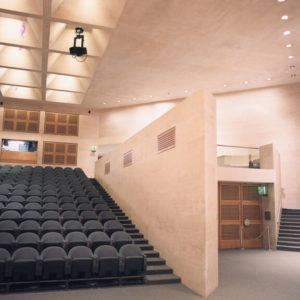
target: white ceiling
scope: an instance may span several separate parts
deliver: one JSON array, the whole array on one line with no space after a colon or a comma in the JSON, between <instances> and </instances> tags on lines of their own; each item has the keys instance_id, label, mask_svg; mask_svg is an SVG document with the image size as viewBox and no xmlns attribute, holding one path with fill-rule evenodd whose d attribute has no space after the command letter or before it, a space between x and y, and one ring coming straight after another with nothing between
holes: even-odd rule
<instances>
[{"instance_id":1,"label":"white ceiling","mask_svg":"<svg viewBox=\"0 0 300 300\"><path fill-rule=\"evenodd\" d=\"M204 87L210 89L214 93L221 93L298 82L300 78L297 70L300 64L300 0L287 0L283 2L274 0L126 0L0 0L0 89L4 102L16 101L32 103L68 103L80 107L98 108L97 109L181 98ZM88 51L88 59L84 62L78 62L68 54L73 42L75 26L82 26L85 31L85 45ZM282 15L288 15L288 20L281 20ZM292 34L286 35L282 34L289 29ZM285 47L289 43L293 47Z\"/></svg>"}]
</instances>

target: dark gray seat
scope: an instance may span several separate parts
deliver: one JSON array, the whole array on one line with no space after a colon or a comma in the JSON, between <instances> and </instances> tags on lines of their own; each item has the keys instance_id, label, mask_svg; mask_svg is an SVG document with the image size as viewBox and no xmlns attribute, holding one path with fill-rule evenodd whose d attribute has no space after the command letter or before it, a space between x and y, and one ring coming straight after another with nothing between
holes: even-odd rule
<instances>
[{"instance_id":1,"label":"dark gray seat","mask_svg":"<svg viewBox=\"0 0 300 300\"><path fill-rule=\"evenodd\" d=\"M47 203L43 205L42 208L43 211L48 211L52 210L54 211L58 211L59 209L58 205L55 203Z\"/></svg>"},{"instance_id":2,"label":"dark gray seat","mask_svg":"<svg viewBox=\"0 0 300 300\"><path fill-rule=\"evenodd\" d=\"M98 213L100 213L104 211L108 211L110 210L108 206L105 204L96 204L94 208L94 210Z\"/></svg>"},{"instance_id":3,"label":"dark gray seat","mask_svg":"<svg viewBox=\"0 0 300 300\"><path fill-rule=\"evenodd\" d=\"M26 200L23 196L19 195L13 195L15 196L11 196L9 199L9 202L18 202L22 204L23 204L27 201Z\"/></svg>"},{"instance_id":4,"label":"dark gray seat","mask_svg":"<svg viewBox=\"0 0 300 300\"><path fill-rule=\"evenodd\" d=\"M64 249L59 247L52 246L47 248L43 250L41 254L42 266L42 279L45 280L52 280L63 279L65 276L66 271L67 255Z\"/></svg>"},{"instance_id":5,"label":"dark gray seat","mask_svg":"<svg viewBox=\"0 0 300 300\"><path fill-rule=\"evenodd\" d=\"M89 204L90 202L88 197L84 196L82 197L77 197L76 200L77 205L82 204Z\"/></svg>"},{"instance_id":6,"label":"dark gray seat","mask_svg":"<svg viewBox=\"0 0 300 300\"><path fill-rule=\"evenodd\" d=\"M39 222L40 222L42 218L41 214L37 211L33 210L29 210L25 212L24 212L22 216L23 221L28 220L33 220ZM34 204L36 203L31 203Z\"/></svg>"},{"instance_id":7,"label":"dark gray seat","mask_svg":"<svg viewBox=\"0 0 300 300\"><path fill-rule=\"evenodd\" d=\"M10 233L6 232L0 232L0 248L1 248L5 249L11 253L14 251L15 247L15 240L14 236Z\"/></svg>"},{"instance_id":8,"label":"dark gray seat","mask_svg":"<svg viewBox=\"0 0 300 300\"><path fill-rule=\"evenodd\" d=\"M42 221L44 222L50 220L59 221L60 217L59 213L56 211L45 211L42 215Z\"/></svg>"},{"instance_id":9,"label":"dark gray seat","mask_svg":"<svg viewBox=\"0 0 300 300\"><path fill-rule=\"evenodd\" d=\"M38 262L39 254L37 250L33 248L29 247L23 247L25 248L20 248L15 251L12 256L12 280L15 281L20 281L35 280L37 272L38 266Z\"/></svg>"},{"instance_id":10,"label":"dark gray seat","mask_svg":"<svg viewBox=\"0 0 300 300\"><path fill-rule=\"evenodd\" d=\"M0 202L3 203L7 203L9 200L7 196L5 195L0 195Z\"/></svg>"},{"instance_id":11,"label":"dark gray seat","mask_svg":"<svg viewBox=\"0 0 300 300\"><path fill-rule=\"evenodd\" d=\"M40 226L38 222L36 221L31 220L28 220L21 222L18 228L20 232L21 233L28 232L32 232L38 234L39 234L40 230Z\"/></svg>"},{"instance_id":12,"label":"dark gray seat","mask_svg":"<svg viewBox=\"0 0 300 300\"><path fill-rule=\"evenodd\" d=\"M115 215L110 211L102 211L104 212L100 212L99 215L99 219L102 223L103 224L107 221L111 220L115 220Z\"/></svg>"},{"instance_id":13,"label":"dark gray seat","mask_svg":"<svg viewBox=\"0 0 300 300\"><path fill-rule=\"evenodd\" d=\"M0 195L6 195L7 196L11 194L10 190L6 188L0 187Z\"/></svg>"},{"instance_id":14,"label":"dark gray seat","mask_svg":"<svg viewBox=\"0 0 300 300\"><path fill-rule=\"evenodd\" d=\"M111 234L117 231L121 231L123 230L123 226L122 225L119 221L114 220L110 220L104 223L104 232L108 234L110 237L111 235Z\"/></svg>"},{"instance_id":15,"label":"dark gray seat","mask_svg":"<svg viewBox=\"0 0 300 300\"><path fill-rule=\"evenodd\" d=\"M27 199L27 203L42 203L42 201L41 197L37 196L29 196Z\"/></svg>"},{"instance_id":16,"label":"dark gray seat","mask_svg":"<svg viewBox=\"0 0 300 300\"><path fill-rule=\"evenodd\" d=\"M14 187L15 191L16 189L21 190L25 190L29 187L28 186L22 183L18 183L20 184L16 184Z\"/></svg>"},{"instance_id":17,"label":"dark gray seat","mask_svg":"<svg viewBox=\"0 0 300 300\"><path fill-rule=\"evenodd\" d=\"M83 223L90 220L98 220L98 216L97 216L96 212L92 211L83 211L82 213L81 211L80 218L81 222Z\"/></svg>"},{"instance_id":18,"label":"dark gray seat","mask_svg":"<svg viewBox=\"0 0 300 300\"><path fill-rule=\"evenodd\" d=\"M16 238L16 247L18 248L27 247L31 247L36 249L39 250L40 243L40 239L38 235L34 233L30 232L26 232L21 234Z\"/></svg>"},{"instance_id":19,"label":"dark gray seat","mask_svg":"<svg viewBox=\"0 0 300 300\"><path fill-rule=\"evenodd\" d=\"M92 251L88 247L82 246L76 246L70 250L68 255L71 261L71 267L70 274L71 278L89 278L92 276L93 272L93 263L94 257Z\"/></svg>"},{"instance_id":20,"label":"dark gray seat","mask_svg":"<svg viewBox=\"0 0 300 300\"><path fill-rule=\"evenodd\" d=\"M5 279L5 278L9 277L9 264L11 257L10 253L5 249L1 248L0 249L0 282L4 281Z\"/></svg>"},{"instance_id":21,"label":"dark gray seat","mask_svg":"<svg viewBox=\"0 0 300 300\"><path fill-rule=\"evenodd\" d=\"M6 211L11 210L21 212L23 209L23 205L21 203L17 202L11 202L7 203L7 204L5 208Z\"/></svg>"},{"instance_id":22,"label":"dark gray seat","mask_svg":"<svg viewBox=\"0 0 300 300\"><path fill-rule=\"evenodd\" d=\"M63 223L70 220L79 220L79 216L77 212L78 211L63 211L65 212L61 213L62 223Z\"/></svg>"},{"instance_id":23,"label":"dark gray seat","mask_svg":"<svg viewBox=\"0 0 300 300\"><path fill-rule=\"evenodd\" d=\"M85 234L81 232L71 232L67 234L65 238L66 246L66 247L68 250L74 247L79 246L87 246L88 242L87 238Z\"/></svg>"},{"instance_id":24,"label":"dark gray seat","mask_svg":"<svg viewBox=\"0 0 300 300\"><path fill-rule=\"evenodd\" d=\"M58 202L58 198L56 196L52 195L48 196L47 196L43 198L43 203L53 203L57 204Z\"/></svg>"},{"instance_id":25,"label":"dark gray seat","mask_svg":"<svg viewBox=\"0 0 300 300\"><path fill-rule=\"evenodd\" d=\"M63 203L60 207L61 212L68 211L75 211L77 210L75 204L73 203Z\"/></svg>"},{"instance_id":26,"label":"dark gray seat","mask_svg":"<svg viewBox=\"0 0 300 300\"><path fill-rule=\"evenodd\" d=\"M42 223L41 227L43 234L49 232L56 232L61 233L63 228L62 229L62 225L57 221L51 220L49 220Z\"/></svg>"},{"instance_id":27,"label":"dark gray seat","mask_svg":"<svg viewBox=\"0 0 300 300\"><path fill-rule=\"evenodd\" d=\"M99 247L94 251L94 255L96 256L98 265L97 267L98 273L97 271L97 276L102 277L114 277L118 275L119 267L119 258L117 250L113 247L108 245L104 245Z\"/></svg>"},{"instance_id":28,"label":"dark gray seat","mask_svg":"<svg viewBox=\"0 0 300 300\"><path fill-rule=\"evenodd\" d=\"M46 190L42 192L42 196L44 197L51 196L56 196L57 195L56 191L52 190Z\"/></svg>"},{"instance_id":29,"label":"dark gray seat","mask_svg":"<svg viewBox=\"0 0 300 300\"><path fill-rule=\"evenodd\" d=\"M26 196L27 194L28 193L24 190L22 190L16 189L18 190L13 190L11 194L13 195Z\"/></svg>"},{"instance_id":30,"label":"dark gray seat","mask_svg":"<svg viewBox=\"0 0 300 300\"><path fill-rule=\"evenodd\" d=\"M27 194L29 196L40 196L38 197L42 196L42 191L40 190L29 190Z\"/></svg>"},{"instance_id":31,"label":"dark gray seat","mask_svg":"<svg viewBox=\"0 0 300 300\"><path fill-rule=\"evenodd\" d=\"M16 222L11 220L3 220L5 221L0 221L0 232L6 232L10 233L15 236L18 230L18 226Z\"/></svg>"},{"instance_id":32,"label":"dark gray seat","mask_svg":"<svg viewBox=\"0 0 300 300\"><path fill-rule=\"evenodd\" d=\"M29 190L40 190L41 192L42 188L41 185L37 184L33 184L29 186Z\"/></svg>"},{"instance_id":33,"label":"dark gray seat","mask_svg":"<svg viewBox=\"0 0 300 300\"><path fill-rule=\"evenodd\" d=\"M84 233L85 231L86 235L88 235L93 232L96 231L103 231L103 226L99 221L95 220L89 220L84 223Z\"/></svg>"},{"instance_id":34,"label":"dark gray seat","mask_svg":"<svg viewBox=\"0 0 300 300\"><path fill-rule=\"evenodd\" d=\"M24 208L24 210L30 210L41 211L42 209L42 207L40 203L34 202L29 202L31 203L27 203Z\"/></svg>"},{"instance_id":35,"label":"dark gray seat","mask_svg":"<svg viewBox=\"0 0 300 300\"><path fill-rule=\"evenodd\" d=\"M88 242L89 246L93 251L100 246L105 245L110 245L110 240L109 236L105 233L100 231L96 231L89 234L88 238Z\"/></svg>"},{"instance_id":36,"label":"dark gray seat","mask_svg":"<svg viewBox=\"0 0 300 300\"><path fill-rule=\"evenodd\" d=\"M6 183L2 183L1 185L0 183L0 188L4 188L10 190L14 189L13 188L12 184Z\"/></svg>"},{"instance_id":37,"label":"dark gray seat","mask_svg":"<svg viewBox=\"0 0 300 300\"><path fill-rule=\"evenodd\" d=\"M102 198L98 197L94 198L92 198L90 202L94 207L98 204L105 204L105 202Z\"/></svg>"},{"instance_id":38,"label":"dark gray seat","mask_svg":"<svg viewBox=\"0 0 300 300\"><path fill-rule=\"evenodd\" d=\"M111 238L111 242L112 246L113 246L118 250L124 245L128 244L132 244L132 242L133 242L131 237L127 232L123 231L117 231L113 233L112 232Z\"/></svg>"},{"instance_id":39,"label":"dark gray seat","mask_svg":"<svg viewBox=\"0 0 300 300\"><path fill-rule=\"evenodd\" d=\"M0 220L11 220L17 222L15 223L19 223L22 219L20 213L18 211L10 210L8 211L4 211L1 215Z\"/></svg>"},{"instance_id":40,"label":"dark gray seat","mask_svg":"<svg viewBox=\"0 0 300 300\"><path fill-rule=\"evenodd\" d=\"M74 201L72 197L68 196L64 196L59 199L59 200L61 204L69 203L73 203Z\"/></svg>"},{"instance_id":41,"label":"dark gray seat","mask_svg":"<svg viewBox=\"0 0 300 300\"><path fill-rule=\"evenodd\" d=\"M71 232L77 231L81 231L83 230L83 226L82 225L79 221L75 220L68 220L70 221L66 221L63 226L64 230L64 233L67 234Z\"/></svg>"},{"instance_id":42,"label":"dark gray seat","mask_svg":"<svg viewBox=\"0 0 300 300\"><path fill-rule=\"evenodd\" d=\"M143 274L146 269L145 261L146 263L146 261L144 256L140 248L136 245L134 245L128 244L121 247L119 251L120 259L123 263L124 264L120 266L120 271L126 276L135 275L139 275Z\"/></svg>"},{"instance_id":43,"label":"dark gray seat","mask_svg":"<svg viewBox=\"0 0 300 300\"><path fill-rule=\"evenodd\" d=\"M45 233L41 238L41 246L43 249L49 247L53 246L60 247L64 247L64 240L63 235L57 232L47 232L49 233Z\"/></svg>"}]
</instances>

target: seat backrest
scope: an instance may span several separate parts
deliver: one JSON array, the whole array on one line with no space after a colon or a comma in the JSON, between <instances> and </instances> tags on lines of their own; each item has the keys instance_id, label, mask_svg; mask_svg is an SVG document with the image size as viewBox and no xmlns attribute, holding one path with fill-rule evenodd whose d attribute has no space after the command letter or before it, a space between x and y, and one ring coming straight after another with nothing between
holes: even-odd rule
<instances>
[{"instance_id":1,"label":"seat backrest","mask_svg":"<svg viewBox=\"0 0 300 300\"><path fill-rule=\"evenodd\" d=\"M106 233L102 232L91 232L93 233L89 234L88 239L92 242L108 242L108 243L110 242L110 238L109 237Z\"/></svg>"},{"instance_id":2,"label":"seat backrest","mask_svg":"<svg viewBox=\"0 0 300 300\"><path fill-rule=\"evenodd\" d=\"M21 222L19 226L19 229L22 231L38 231L40 228L40 226L38 222L33 220L26 220L22 222Z\"/></svg>"},{"instance_id":3,"label":"seat backrest","mask_svg":"<svg viewBox=\"0 0 300 300\"><path fill-rule=\"evenodd\" d=\"M32 202L31 203L27 203L24 208L24 209L29 210L41 210L42 208L42 207L40 203Z\"/></svg>"},{"instance_id":4,"label":"seat backrest","mask_svg":"<svg viewBox=\"0 0 300 300\"><path fill-rule=\"evenodd\" d=\"M117 231L113 233L112 232L111 239L113 241L127 241L132 242L132 238L131 237L127 232L123 231Z\"/></svg>"},{"instance_id":5,"label":"seat backrest","mask_svg":"<svg viewBox=\"0 0 300 300\"><path fill-rule=\"evenodd\" d=\"M39 212L33 210L29 210L29 211L24 212L22 216L22 219L25 220L35 220L39 221L42 217ZM35 204L34 202L33 204Z\"/></svg>"},{"instance_id":6,"label":"seat backrest","mask_svg":"<svg viewBox=\"0 0 300 300\"><path fill-rule=\"evenodd\" d=\"M86 221L84 224L84 227L87 229L96 229L100 231L102 231L103 230L103 226L99 221L95 220L88 220L90 221Z\"/></svg>"},{"instance_id":7,"label":"seat backrest","mask_svg":"<svg viewBox=\"0 0 300 300\"><path fill-rule=\"evenodd\" d=\"M7 232L0 232L0 248L2 248L1 245L7 245L11 244L15 242L15 239L13 235Z\"/></svg>"},{"instance_id":8,"label":"seat backrest","mask_svg":"<svg viewBox=\"0 0 300 300\"><path fill-rule=\"evenodd\" d=\"M39 254L37 250L31 247L23 247L18 249L13 253L12 258L12 260L15 262L21 260L35 260L35 262L38 258Z\"/></svg>"},{"instance_id":9,"label":"seat backrest","mask_svg":"<svg viewBox=\"0 0 300 300\"><path fill-rule=\"evenodd\" d=\"M78 241L83 242L87 242L87 238L85 234L81 232L79 232L75 231L77 232L72 232L67 234L65 238L66 241L69 242L76 242Z\"/></svg>"},{"instance_id":10,"label":"seat backrest","mask_svg":"<svg viewBox=\"0 0 300 300\"><path fill-rule=\"evenodd\" d=\"M11 256L10 255L10 254L6 249L0 248L0 261L4 261L5 262L9 260Z\"/></svg>"},{"instance_id":11,"label":"seat backrest","mask_svg":"<svg viewBox=\"0 0 300 300\"><path fill-rule=\"evenodd\" d=\"M62 235L60 233L56 232L47 232L49 233L45 233L41 238L42 243L61 243L59 242L63 243L64 239Z\"/></svg>"},{"instance_id":12,"label":"seat backrest","mask_svg":"<svg viewBox=\"0 0 300 300\"><path fill-rule=\"evenodd\" d=\"M3 212L0 218L0 220L17 220L21 219L21 215L20 214L18 211L10 210L12 211L7 211Z\"/></svg>"},{"instance_id":13,"label":"seat backrest","mask_svg":"<svg viewBox=\"0 0 300 300\"><path fill-rule=\"evenodd\" d=\"M123 246L122 246L119 251L120 256L128 257L132 256L136 257L139 256L143 257L143 254L141 250L137 245L128 244Z\"/></svg>"},{"instance_id":14,"label":"seat backrest","mask_svg":"<svg viewBox=\"0 0 300 300\"><path fill-rule=\"evenodd\" d=\"M110 211L103 211L101 212L100 212L99 216L100 220L104 220L102 219L106 220L111 219L115 219L115 215Z\"/></svg>"},{"instance_id":15,"label":"seat backrest","mask_svg":"<svg viewBox=\"0 0 300 300\"><path fill-rule=\"evenodd\" d=\"M67 259L67 255L64 249L60 247L54 246L50 246L52 247L45 248L41 253L41 257L43 260L50 259L61 259L65 260Z\"/></svg>"},{"instance_id":16,"label":"seat backrest","mask_svg":"<svg viewBox=\"0 0 300 300\"><path fill-rule=\"evenodd\" d=\"M59 213L56 211L45 211L42 216L43 220L59 220Z\"/></svg>"},{"instance_id":17,"label":"seat backrest","mask_svg":"<svg viewBox=\"0 0 300 300\"><path fill-rule=\"evenodd\" d=\"M71 259L82 258L93 258L93 255L92 250L85 246L75 246L77 247L73 247L69 252L69 256Z\"/></svg>"},{"instance_id":18,"label":"seat backrest","mask_svg":"<svg viewBox=\"0 0 300 300\"><path fill-rule=\"evenodd\" d=\"M41 226L43 231L44 230L60 231L62 228L61 224L57 221L53 220L49 220L44 222L43 222Z\"/></svg>"},{"instance_id":19,"label":"seat backrest","mask_svg":"<svg viewBox=\"0 0 300 300\"><path fill-rule=\"evenodd\" d=\"M53 195L50 195L43 198L43 203L58 203L58 199L57 197Z\"/></svg>"},{"instance_id":20,"label":"seat backrest","mask_svg":"<svg viewBox=\"0 0 300 300\"><path fill-rule=\"evenodd\" d=\"M20 244L25 243L39 243L40 241L40 239L38 235L34 233L28 232L20 234L16 239L16 242Z\"/></svg>"},{"instance_id":21,"label":"seat backrest","mask_svg":"<svg viewBox=\"0 0 300 300\"><path fill-rule=\"evenodd\" d=\"M17 230L18 226L16 222L11 220L2 220L4 221L0 221L0 231L3 232L8 232Z\"/></svg>"},{"instance_id":22,"label":"seat backrest","mask_svg":"<svg viewBox=\"0 0 300 300\"><path fill-rule=\"evenodd\" d=\"M42 203L42 201L41 197L37 196L30 196L27 198L27 202L34 203Z\"/></svg>"},{"instance_id":23,"label":"seat backrest","mask_svg":"<svg viewBox=\"0 0 300 300\"><path fill-rule=\"evenodd\" d=\"M82 230L82 225L79 221L73 220L69 220L64 223L64 228L67 230L73 230L78 231Z\"/></svg>"},{"instance_id":24,"label":"seat backrest","mask_svg":"<svg viewBox=\"0 0 300 300\"><path fill-rule=\"evenodd\" d=\"M98 258L111 257L118 257L118 253L116 249L113 247L109 245L101 245L103 246L99 246L94 252L94 253Z\"/></svg>"}]
</instances>

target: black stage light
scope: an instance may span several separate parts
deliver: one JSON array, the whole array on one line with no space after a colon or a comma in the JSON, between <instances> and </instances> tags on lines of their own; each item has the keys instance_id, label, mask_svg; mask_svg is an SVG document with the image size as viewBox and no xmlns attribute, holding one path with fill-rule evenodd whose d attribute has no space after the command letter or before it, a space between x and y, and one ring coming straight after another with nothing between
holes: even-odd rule
<instances>
[{"instance_id":1,"label":"black stage light","mask_svg":"<svg viewBox=\"0 0 300 300\"><path fill-rule=\"evenodd\" d=\"M73 47L72 47L69 48L70 54L72 57L81 62L86 60L87 56L87 50L85 46L84 48L84 34L83 36L84 29L80 27L76 27L75 30L76 37L75 35L74 40ZM79 41L79 43L81 39L81 44L80 46L77 46L77 41ZM83 58L82 60L78 59L78 57Z\"/></svg>"}]
</instances>

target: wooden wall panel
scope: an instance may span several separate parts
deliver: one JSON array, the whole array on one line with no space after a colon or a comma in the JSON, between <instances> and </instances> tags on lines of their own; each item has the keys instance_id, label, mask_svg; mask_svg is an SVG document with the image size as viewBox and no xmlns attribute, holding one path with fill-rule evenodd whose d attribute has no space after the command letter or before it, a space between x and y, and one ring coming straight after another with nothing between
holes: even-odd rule
<instances>
[{"instance_id":1,"label":"wooden wall panel","mask_svg":"<svg viewBox=\"0 0 300 300\"><path fill-rule=\"evenodd\" d=\"M65 135L78 136L79 120L79 115L66 114L47 112L46 111L45 116L44 133L48 134Z\"/></svg>"},{"instance_id":2,"label":"wooden wall panel","mask_svg":"<svg viewBox=\"0 0 300 300\"><path fill-rule=\"evenodd\" d=\"M55 142L45 141L44 143L43 158L43 164L67 165L77 165L77 144L73 143L67 143Z\"/></svg>"},{"instance_id":3,"label":"wooden wall panel","mask_svg":"<svg viewBox=\"0 0 300 300\"><path fill-rule=\"evenodd\" d=\"M3 130L5 130L23 132L38 133L39 131L40 112L38 111L29 111L25 110L9 109L5 108L4 110L3 123Z\"/></svg>"}]
</instances>

